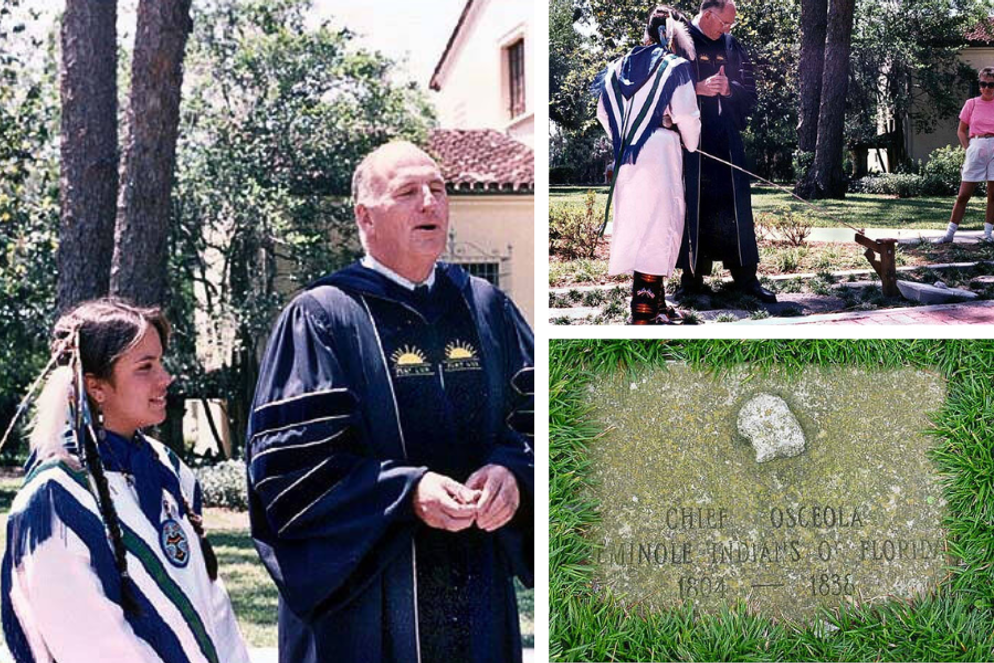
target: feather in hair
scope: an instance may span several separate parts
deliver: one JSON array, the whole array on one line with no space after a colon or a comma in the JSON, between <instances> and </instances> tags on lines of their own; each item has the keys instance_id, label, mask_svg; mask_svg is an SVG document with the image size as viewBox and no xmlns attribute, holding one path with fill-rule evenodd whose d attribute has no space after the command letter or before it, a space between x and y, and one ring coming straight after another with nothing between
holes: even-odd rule
<instances>
[{"instance_id":1,"label":"feather in hair","mask_svg":"<svg viewBox=\"0 0 994 663\"><path fill-rule=\"evenodd\" d=\"M696 50L693 41L686 23L670 15L666 21L666 30L667 42L671 50L678 55L689 61L696 60Z\"/></svg>"},{"instance_id":2,"label":"feather in hair","mask_svg":"<svg viewBox=\"0 0 994 663\"><path fill-rule=\"evenodd\" d=\"M68 425L68 406L71 395L73 379L73 370L68 366L60 366L51 373L35 403L35 410L29 439L31 448L40 460L53 456L66 456L62 434Z\"/></svg>"}]
</instances>

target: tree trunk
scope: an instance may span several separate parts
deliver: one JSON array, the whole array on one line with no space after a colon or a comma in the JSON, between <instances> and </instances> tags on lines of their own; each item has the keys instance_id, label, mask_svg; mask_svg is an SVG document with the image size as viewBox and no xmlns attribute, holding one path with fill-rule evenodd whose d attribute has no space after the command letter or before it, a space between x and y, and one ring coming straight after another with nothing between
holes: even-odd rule
<instances>
[{"instance_id":1,"label":"tree trunk","mask_svg":"<svg viewBox=\"0 0 994 663\"><path fill-rule=\"evenodd\" d=\"M799 151L813 153L816 148L819 109L821 96L827 21L827 0L801 0L800 28L802 33L798 73L799 77L799 100L798 147Z\"/></svg>"},{"instance_id":2,"label":"tree trunk","mask_svg":"<svg viewBox=\"0 0 994 663\"><path fill-rule=\"evenodd\" d=\"M117 214L114 251L110 285L112 293L127 297L143 305L160 305L165 302L168 228L170 219L170 198L173 182L182 80L182 65L186 41L192 29L189 0L141 0L138 7L130 102L127 115L127 133Z\"/></svg>"},{"instance_id":3,"label":"tree trunk","mask_svg":"<svg viewBox=\"0 0 994 663\"><path fill-rule=\"evenodd\" d=\"M891 146L888 151L889 160L888 167L889 171L892 172L901 166L905 166L909 164L911 160L906 147L907 143L906 136L906 120L902 116L895 119L895 128L891 135Z\"/></svg>"},{"instance_id":4,"label":"tree trunk","mask_svg":"<svg viewBox=\"0 0 994 663\"><path fill-rule=\"evenodd\" d=\"M907 149L907 130L912 130L910 114L913 104L914 82L909 72L903 75L895 76L899 89L893 98L905 101L905 103L896 105L893 111L894 123L894 130L890 132L891 144L888 150L888 170L891 172L903 166L911 165L911 159Z\"/></svg>"},{"instance_id":5,"label":"tree trunk","mask_svg":"<svg viewBox=\"0 0 994 663\"><path fill-rule=\"evenodd\" d=\"M259 365L253 339L246 339L244 331L239 331L238 335L243 341L238 349L234 350L232 354L232 360L231 375L235 376L236 383L234 391L234 396L228 403L228 419L231 435L231 457L236 458L244 457L247 427L251 412L251 404L253 400L259 373Z\"/></svg>"},{"instance_id":6,"label":"tree trunk","mask_svg":"<svg viewBox=\"0 0 994 663\"><path fill-rule=\"evenodd\" d=\"M183 435L183 425L185 414L185 399L182 394L170 393L167 397L167 417L157 428L158 440L166 445L181 457L185 457L186 445Z\"/></svg>"},{"instance_id":7,"label":"tree trunk","mask_svg":"<svg viewBox=\"0 0 994 663\"><path fill-rule=\"evenodd\" d=\"M61 214L58 252L57 309L61 312L82 301L105 295L108 290L113 245L119 156L117 139L116 28L117 13L116 0L67 0L61 26L62 64L60 82L61 104Z\"/></svg>"},{"instance_id":8,"label":"tree trunk","mask_svg":"<svg viewBox=\"0 0 994 663\"><path fill-rule=\"evenodd\" d=\"M844 198L846 190L846 181L842 166L844 150L844 133L845 111L855 0L830 0L817 137L814 162L806 177L798 187L802 196L808 198Z\"/></svg>"}]
</instances>

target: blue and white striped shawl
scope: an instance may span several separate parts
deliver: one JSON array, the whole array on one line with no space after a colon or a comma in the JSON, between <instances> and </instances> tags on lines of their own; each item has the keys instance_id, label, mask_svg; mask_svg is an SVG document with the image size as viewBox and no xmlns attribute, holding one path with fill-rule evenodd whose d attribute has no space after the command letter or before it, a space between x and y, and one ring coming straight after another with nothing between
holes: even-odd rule
<instances>
[{"instance_id":1,"label":"blue and white striped shawl","mask_svg":"<svg viewBox=\"0 0 994 663\"><path fill-rule=\"evenodd\" d=\"M163 663L247 663L248 656L222 583L212 583L207 574L196 533L185 516L174 516L189 542L190 561L182 568L169 562L159 543L159 531L146 517L125 475L107 470L106 477L118 513L134 597L140 611L125 614L122 609L122 579L117 570L103 520L87 475L73 458L32 462L24 483L13 502L7 523L7 546L0 569L0 614L8 647L17 663L49 663L53 658L36 610L48 610L45 624L51 624L51 593L41 607L22 591L29 574L50 576L50 581L31 586L34 593L56 592L68 574L92 576L93 594L73 596L73 602L59 618L63 623L62 636L69 632L78 643L77 660L97 660L90 656L98 643L132 641ZM158 461L176 473L183 495L199 508L199 487L192 472L162 444L148 439ZM122 615L123 620L95 619L87 612ZM179 508L168 493L156 487L175 515ZM44 545L48 551L43 567L38 560Z\"/></svg>"},{"instance_id":2,"label":"blue and white striped shawl","mask_svg":"<svg viewBox=\"0 0 994 663\"><path fill-rule=\"evenodd\" d=\"M655 54L661 53L663 57L655 57L647 76L640 84L621 79L623 72L630 68L624 66L630 58L644 55L641 51L644 47L638 47L619 61L615 61L599 74L591 88L603 103L609 119L609 131L612 140L615 166L615 172L622 163L634 164L648 138L656 128L662 126L663 116L677 87L686 82L692 82L693 75L688 61L655 45ZM639 107L635 107L634 98L645 85L651 85L650 94Z\"/></svg>"}]
</instances>

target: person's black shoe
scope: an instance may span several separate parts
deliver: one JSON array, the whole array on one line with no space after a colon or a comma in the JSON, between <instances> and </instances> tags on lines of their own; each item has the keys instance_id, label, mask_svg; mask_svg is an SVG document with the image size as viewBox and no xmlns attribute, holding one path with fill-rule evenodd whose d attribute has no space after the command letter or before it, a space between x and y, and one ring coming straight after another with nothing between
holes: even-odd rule
<instances>
[{"instance_id":1,"label":"person's black shoe","mask_svg":"<svg viewBox=\"0 0 994 663\"><path fill-rule=\"evenodd\" d=\"M679 301L685 298L692 297L709 296L714 294L714 291L707 285L702 282L698 283L683 283L678 287L673 296L675 300Z\"/></svg>"},{"instance_id":2,"label":"person's black shoe","mask_svg":"<svg viewBox=\"0 0 994 663\"><path fill-rule=\"evenodd\" d=\"M772 304L777 302L777 297L773 292L761 286L760 282L758 280L754 280L750 283L741 287L740 288L740 292L744 294L752 296L764 303Z\"/></svg>"}]
</instances>

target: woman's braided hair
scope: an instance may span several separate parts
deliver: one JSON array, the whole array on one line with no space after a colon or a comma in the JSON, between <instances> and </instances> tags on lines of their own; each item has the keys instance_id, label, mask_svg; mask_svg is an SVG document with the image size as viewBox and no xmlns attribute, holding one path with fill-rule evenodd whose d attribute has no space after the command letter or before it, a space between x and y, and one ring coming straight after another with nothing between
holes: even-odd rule
<instances>
[{"instance_id":1,"label":"woman's braided hair","mask_svg":"<svg viewBox=\"0 0 994 663\"><path fill-rule=\"evenodd\" d=\"M149 328L158 332L163 348L167 344L170 332L169 323L159 309L138 307L124 300L116 298L105 298L82 303L59 318L54 328L52 348L58 354L57 363L70 366L74 361L80 362L82 373L106 380L112 379L114 365L119 358L140 341ZM97 489L98 505L111 541L116 567L121 577L122 607L130 614L138 614L139 608L128 571L125 547L119 518L113 502L96 442L88 432L81 434L86 467ZM96 404L90 401L91 411L97 411Z\"/></svg>"}]
</instances>

